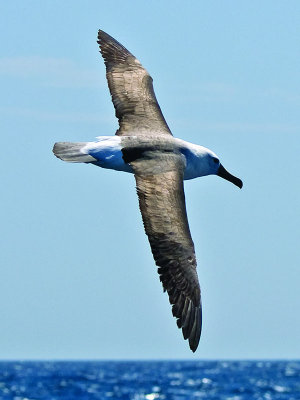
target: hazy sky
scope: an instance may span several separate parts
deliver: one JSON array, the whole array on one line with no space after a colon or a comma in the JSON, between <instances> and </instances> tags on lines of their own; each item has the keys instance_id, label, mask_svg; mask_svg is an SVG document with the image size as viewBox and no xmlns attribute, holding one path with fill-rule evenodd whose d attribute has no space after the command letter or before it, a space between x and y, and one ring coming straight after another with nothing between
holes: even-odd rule
<instances>
[{"instance_id":1,"label":"hazy sky","mask_svg":"<svg viewBox=\"0 0 300 400\"><path fill-rule=\"evenodd\" d=\"M300 358L300 353L299 165L300 137L300 81L299 77L300 5L299 0L209 1L46 1L17 1L0 3L0 62L1 202L0 359L121 358ZM118 127L106 82L104 66L96 41L98 27L105 30L128 48L142 63L152 75L157 98L174 136L208 147L217 153L225 167L244 181L244 188L240 190L225 180L212 176L186 182L185 188L189 221L198 259L198 270L203 300L203 331L198 351L193 356L176 325L167 296L163 292L142 223L132 175L105 170L92 166L62 163L52 155L52 147L55 141L89 141L100 135L112 135Z\"/></svg>"}]
</instances>

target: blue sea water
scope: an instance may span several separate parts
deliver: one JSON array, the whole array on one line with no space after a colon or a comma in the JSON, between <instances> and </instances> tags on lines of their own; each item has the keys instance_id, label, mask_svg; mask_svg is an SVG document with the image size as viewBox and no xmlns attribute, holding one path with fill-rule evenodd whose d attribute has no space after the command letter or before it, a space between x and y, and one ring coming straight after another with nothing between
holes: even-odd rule
<instances>
[{"instance_id":1,"label":"blue sea water","mask_svg":"<svg viewBox=\"0 0 300 400\"><path fill-rule=\"evenodd\" d=\"M39 362L0 362L0 399L27 400L54 400L97 399L156 400L160 399L173 400L213 399L218 400L244 400L257 399L266 400L277 399L300 400L300 361L101 361L73 362L56 362L43 361Z\"/></svg>"}]
</instances>

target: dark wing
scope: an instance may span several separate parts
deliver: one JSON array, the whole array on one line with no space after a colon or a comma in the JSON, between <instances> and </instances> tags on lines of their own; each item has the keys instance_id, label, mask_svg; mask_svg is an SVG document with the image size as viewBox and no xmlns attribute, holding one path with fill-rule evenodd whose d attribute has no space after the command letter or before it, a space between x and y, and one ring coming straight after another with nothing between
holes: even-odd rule
<instances>
[{"instance_id":1,"label":"dark wing","mask_svg":"<svg viewBox=\"0 0 300 400\"><path fill-rule=\"evenodd\" d=\"M152 133L159 135L170 135L171 132L164 118L156 98L153 87L151 77L141 64L129 51L113 38L99 29L98 34L98 43L100 46L100 50L105 62L108 84L119 123L119 128L116 133L118 135L148 135Z\"/></svg>"},{"instance_id":2,"label":"dark wing","mask_svg":"<svg viewBox=\"0 0 300 400\"><path fill-rule=\"evenodd\" d=\"M184 163L181 154L156 152L144 153L143 158L130 163L135 173L139 203L145 229L148 236L155 262L159 266L158 271L164 290L168 292L170 302L173 306L172 311L177 320L178 327L182 329L184 338L189 340L190 349L194 352L197 348L200 338L202 321L200 288L196 268L196 261L194 247L189 228L186 211L183 183Z\"/></svg>"}]
</instances>

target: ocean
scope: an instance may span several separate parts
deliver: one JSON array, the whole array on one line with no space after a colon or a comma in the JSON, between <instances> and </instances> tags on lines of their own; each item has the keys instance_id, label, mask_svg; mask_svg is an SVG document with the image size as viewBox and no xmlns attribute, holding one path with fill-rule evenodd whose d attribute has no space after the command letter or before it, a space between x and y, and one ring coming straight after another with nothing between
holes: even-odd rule
<instances>
[{"instance_id":1,"label":"ocean","mask_svg":"<svg viewBox=\"0 0 300 400\"><path fill-rule=\"evenodd\" d=\"M0 399L25 400L90 400L97 399L156 400L160 399L173 400L191 400L195 399L234 400L258 399L265 400L277 399L300 400L300 361L86 361L75 362L71 361L57 362L51 361L27 362L0 362Z\"/></svg>"}]
</instances>

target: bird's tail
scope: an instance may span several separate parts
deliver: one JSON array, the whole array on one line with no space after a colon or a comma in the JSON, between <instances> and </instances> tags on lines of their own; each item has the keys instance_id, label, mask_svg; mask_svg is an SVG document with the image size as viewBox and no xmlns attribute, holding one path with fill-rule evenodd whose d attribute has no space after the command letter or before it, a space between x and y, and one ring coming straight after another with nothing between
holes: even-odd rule
<instances>
[{"instance_id":1,"label":"bird's tail","mask_svg":"<svg viewBox=\"0 0 300 400\"><path fill-rule=\"evenodd\" d=\"M96 159L84 151L84 148L87 144L87 142L56 142L53 148L53 152L55 156L64 161L70 162L83 163L88 163L96 161Z\"/></svg>"}]
</instances>

